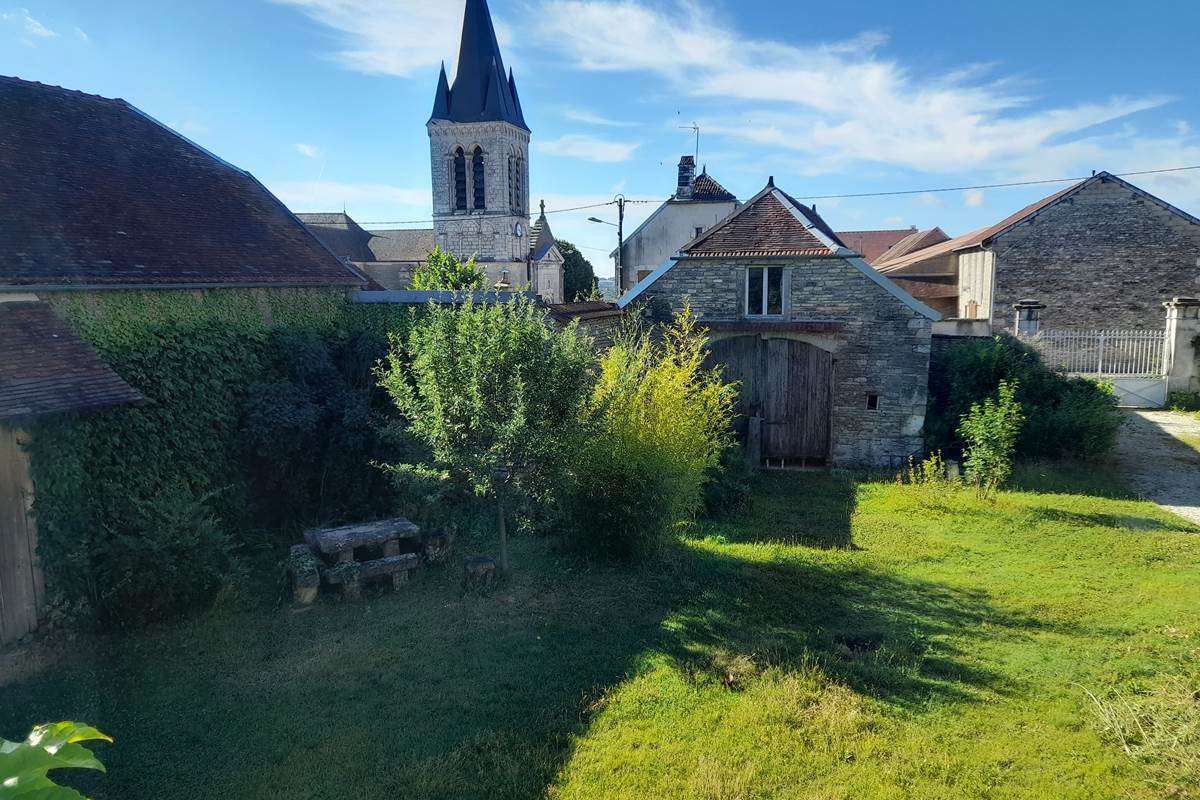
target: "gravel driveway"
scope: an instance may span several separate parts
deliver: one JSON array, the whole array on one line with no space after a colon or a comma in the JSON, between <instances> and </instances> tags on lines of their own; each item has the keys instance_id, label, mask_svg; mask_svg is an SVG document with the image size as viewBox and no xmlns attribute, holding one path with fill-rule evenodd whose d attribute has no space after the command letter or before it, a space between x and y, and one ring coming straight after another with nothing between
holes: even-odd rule
<instances>
[{"instance_id":1,"label":"gravel driveway","mask_svg":"<svg viewBox=\"0 0 1200 800\"><path fill-rule=\"evenodd\" d=\"M1143 497L1200 526L1200 452L1184 443L1183 438L1200 441L1200 423L1192 415L1165 411L1131 410L1126 411L1127 420L1118 438L1117 459L1121 470L1131 487Z\"/></svg>"}]
</instances>

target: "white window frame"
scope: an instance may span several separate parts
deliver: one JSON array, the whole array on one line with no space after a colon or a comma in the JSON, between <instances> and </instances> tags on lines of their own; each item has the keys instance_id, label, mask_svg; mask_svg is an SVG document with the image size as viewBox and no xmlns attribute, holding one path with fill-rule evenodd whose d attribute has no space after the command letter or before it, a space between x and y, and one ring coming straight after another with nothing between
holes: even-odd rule
<instances>
[{"instance_id":1,"label":"white window frame","mask_svg":"<svg viewBox=\"0 0 1200 800\"><path fill-rule=\"evenodd\" d=\"M784 267L766 265L764 266L751 266L746 268L744 282L744 291L743 316L750 319L771 319L776 320L785 318L788 310L788 302L790 270ZM768 305L767 299L769 294L769 273L770 269L781 269L780 291L781 297L781 308L779 314L765 313ZM764 313L760 314L750 313L750 277L754 270L761 270L763 274L762 287L762 306Z\"/></svg>"}]
</instances>

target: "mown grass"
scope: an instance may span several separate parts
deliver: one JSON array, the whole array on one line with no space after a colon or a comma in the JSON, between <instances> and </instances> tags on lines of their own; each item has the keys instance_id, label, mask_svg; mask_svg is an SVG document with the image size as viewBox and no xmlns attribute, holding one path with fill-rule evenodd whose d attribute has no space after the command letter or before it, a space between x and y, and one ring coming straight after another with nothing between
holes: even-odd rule
<instances>
[{"instance_id":1,"label":"mown grass","mask_svg":"<svg viewBox=\"0 0 1200 800\"><path fill-rule=\"evenodd\" d=\"M1196 530L1125 493L1101 472L1045 467L1019 475L1021 489L984 503L969 493L921 494L890 484L816 474L766 475L750 510L736 519L701 524L656 563L627 567L590 564L562 554L547 539L517 539L512 580L490 597L462 596L454 570L430 571L409 589L351 605L330 601L303 612L265 607L223 612L173 627L71 644L68 660L0 688L0 735L16 739L35 721L72 717L96 723L117 739L103 754L110 774L86 785L103 798L386 798L553 798L1196 797L1195 753L1200 749L1200 536Z\"/></svg>"}]
</instances>

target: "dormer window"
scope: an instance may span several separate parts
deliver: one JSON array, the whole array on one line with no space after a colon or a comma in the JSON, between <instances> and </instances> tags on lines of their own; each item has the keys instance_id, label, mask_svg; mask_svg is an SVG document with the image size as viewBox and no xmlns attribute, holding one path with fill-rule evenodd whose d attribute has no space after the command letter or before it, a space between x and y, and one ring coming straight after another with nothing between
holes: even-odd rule
<instances>
[{"instance_id":1,"label":"dormer window","mask_svg":"<svg viewBox=\"0 0 1200 800\"><path fill-rule=\"evenodd\" d=\"M466 163L465 154L461 147L455 150L453 159L452 172L452 184L454 188L454 206L456 210L467 210L467 196Z\"/></svg>"},{"instance_id":2,"label":"dormer window","mask_svg":"<svg viewBox=\"0 0 1200 800\"><path fill-rule=\"evenodd\" d=\"M746 288L746 301L745 312L747 317L783 317L784 294L783 287L784 267L751 267L747 269Z\"/></svg>"},{"instance_id":3,"label":"dormer window","mask_svg":"<svg viewBox=\"0 0 1200 800\"><path fill-rule=\"evenodd\" d=\"M476 210L486 209L485 176L484 154L481 148L477 147L473 150L472 159L473 205Z\"/></svg>"}]
</instances>

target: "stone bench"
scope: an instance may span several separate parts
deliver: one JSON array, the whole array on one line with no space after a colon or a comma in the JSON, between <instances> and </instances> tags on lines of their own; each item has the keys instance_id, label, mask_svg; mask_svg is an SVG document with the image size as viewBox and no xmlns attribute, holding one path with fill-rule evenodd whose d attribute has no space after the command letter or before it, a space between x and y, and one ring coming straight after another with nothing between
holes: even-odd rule
<instances>
[{"instance_id":1,"label":"stone bench","mask_svg":"<svg viewBox=\"0 0 1200 800\"><path fill-rule=\"evenodd\" d=\"M400 553L401 540L411 540L413 550L421 550L422 539L419 527L403 517L323 529L310 529L303 534L308 548L334 563L322 566L319 573L326 584L340 586L344 596L352 598L359 596L361 581L390 575L394 589L408 582L409 572L420 567L421 558L418 552ZM355 557L355 550L361 548L375 548L382 556L358 561Z\"/></svg>"}]
</instances>

